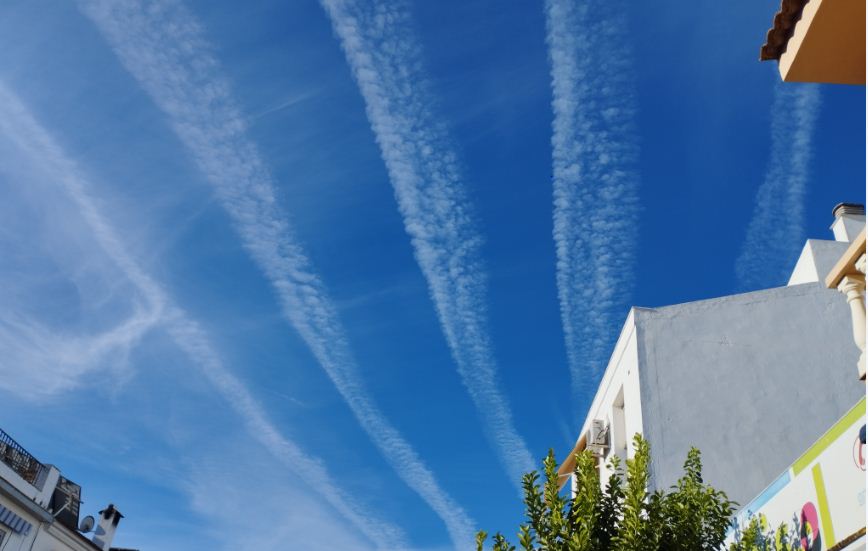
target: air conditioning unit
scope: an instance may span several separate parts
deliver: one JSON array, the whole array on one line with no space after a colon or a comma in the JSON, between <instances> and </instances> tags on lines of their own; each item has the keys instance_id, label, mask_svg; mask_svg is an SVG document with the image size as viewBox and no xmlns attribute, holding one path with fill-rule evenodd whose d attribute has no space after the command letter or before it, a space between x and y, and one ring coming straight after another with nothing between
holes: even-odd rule
<instances>
[{"instance_id":1,"label":"air conditioning unit","mask_svg":"<svg viewBox=\"0 0 868 551\"><path fill-rule=\"evenodd\" d=\"M596 454L601 455L609 448L609 428L604 420L594 419L592 424L586 435L586 448Z\"/></svg>"}]
</instances>

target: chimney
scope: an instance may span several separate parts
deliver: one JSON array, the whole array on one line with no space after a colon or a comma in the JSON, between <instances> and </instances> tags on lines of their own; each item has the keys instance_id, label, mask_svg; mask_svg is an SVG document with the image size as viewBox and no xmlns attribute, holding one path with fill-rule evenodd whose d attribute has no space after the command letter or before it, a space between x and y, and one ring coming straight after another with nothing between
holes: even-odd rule
<instances>
[{"instance_id":1,"label":"chimney","mask_svg":"<svg viewBox=\"0 0 868 551\"><path fill-rule=\"evenodd\" d=\"M115 508L113 504L109 504L107 508L99 512L99 522L92 539L93 543L99 547L104 551L109 551L119 522L123 515Z\"/></svg>"},{"instance_id":2,"label":"chimney","mask_svg":"<svg viewBox=\"0 0 868 551\"><path fill-rule=\"evenodd\" d=\"M851 203L840 203L834 207L833 212L835 219L831 227L836 241L843 242L852 242L865 226L865 206L861 204Z\"/></svg>"}]
</instances>

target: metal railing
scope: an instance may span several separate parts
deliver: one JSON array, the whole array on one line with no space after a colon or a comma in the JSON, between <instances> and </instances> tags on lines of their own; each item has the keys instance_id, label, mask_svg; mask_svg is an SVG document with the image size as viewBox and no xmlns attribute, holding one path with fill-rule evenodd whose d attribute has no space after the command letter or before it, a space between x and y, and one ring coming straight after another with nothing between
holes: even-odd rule
<instances>
[{"instance_id":1,"label":"metal railing","mask_svg":"<svg viewBox=\"0 0 868 551\"><path fill-rule=\"evenodd\" d=\"M45 468L41 463L21 446L10 436L0 428L0 460L23 478L27 482L35 486Z\"/></svg>"}]
</instances>

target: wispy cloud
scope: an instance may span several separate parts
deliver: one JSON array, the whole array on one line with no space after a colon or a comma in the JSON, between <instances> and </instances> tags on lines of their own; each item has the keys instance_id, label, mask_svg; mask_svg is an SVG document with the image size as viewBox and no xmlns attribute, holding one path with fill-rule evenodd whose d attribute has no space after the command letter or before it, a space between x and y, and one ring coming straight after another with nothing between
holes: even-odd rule
<instances>
[{"instance_id":1,"label":"wispy cloud","mask_svg":"<svg viewBox=\"0 0 868 551\"><path fill-rule=\"evenodd\" d=\"M775 72L775 86L771 117L771 144L769 160L764 181L758 188L752 218L748 226L746 237L735 267L739 287L746 291L784 284L803 244L804 236L804 201L813 151L811 145L814 126L820 106L820 89L814 84L782 83Z\"/></svg>"},{"instance_id":2,"label":"wispy cloud","mask_svg":"<svg viewBox=\"0 0 868 551\"><path fill-rule=\"evenodd\" d=\"M192 509L210 521L210 530L220 549L228 551L255 551L297 548L313 551L369 549L370 545L340 527L340 519L295 487L297 483L278 470L269 458L248 450L242 441L241 445L236 441L225 441L221 454L210 452L197 457L186 481L180 482L190 496ZM239 503L256 503L247 514L239 514Z\"/></svg>"},{"instance_id":3,"label":"wispy cloud","mask_svg":"<svg viewBox=\"0 0 868 551\"><path fill-rule=\"evenodd\" d=\"M516 430L506 398L501 391L487 325L485 272L481 261L481 238L475 228L457 160L444 125L430 109L433 103L421 65L420 50L412 35L408 9L405 2L361 2L338 0L321 0L330 17L366 104L367 114L389 174L406 229L412 240L416 258L426 278L443 330L462 379L483 419L487 435L514 484L519 485L523 473L532 470L534 463L525 443Z\"/></svg>"},{"instance_id":4,"label":"wispy cloud","mask_svg":"<svg viewBox=\"0 0 868 551\"><path fill-rule=\"evenodd\" d=\"M149 299L135 284L127 282L121 270L101 252L95 252L92 238L80 236L90 233L78 216L67 216L69 202L51 194L40 193L28 183L28 168L18 160L25 138L13 127L18 119L9 115L0 121L0 218L3 222L0 232L0 255L4 260L0 279L0 388L31 401L43 401L59 393L73 389L87 380L101 379L103 389L118 390L132 374L128 360L130 353L145 336L161 322L164 314L162 302ZM45 221L34 229L33 215ZM18 106L10 105L5 110L12 111Z\"/></svg>"},{"instance_id":5,"label":"wispy cloud","mask_svg":"<svg viewBox=\"0 0 868 551\"><path fill-rule=\"evenodd\" d=\"M244 119L200 26L191 14L177 2L166 0L143 8L135 1L83 1L84 10L102 32L124 65L168 117L171 125L214 188L219 199L232 218L246 248L275 288L285 316L302 337L333 382L368 435L394 470L443 520L456 547L465 547L472 541L474 524L459 505L444 491L418 454L376 406L361 377L344 331L324 286L295 237L275 199L275 183L255 144L247 137Z\"/></svg>"},{"instance_id":6,"label":"wispy cloud","mask_svg":"<svg viewBox=\"0 0 868 551\"><path fill-rule=\"evenodd\" d=\"M20 170L16 146L0 133L0 219L3 227L0 231L0 256L3 260L0 278L0 387L34 402L74 388L87 377L92 380L107 372L108 390L119 390L133 373L128 359L132 350L159 323L161 315L102 253L93 251L92 240L81 237L87 231L77 216L69 216L60 204L68 205L54 195L40 194L35 187L21 183L29 180ZM35 229L33 219L45 221Z\"/></svg>"},{"instance_id":7,"label":"wispy cloud","mask_svg":"<svg viewBox=\"0 0 868 551\"><path fill-rule=\"evenodd\" d=\"M126 372L118 369L126 366L129 353L149 330L153 329L159 320L159 314L152 310L139 310L113 327L96 333L70 334L54 330L45 324L23 316L14 311L4 310L0 316L0 348L3 352L3 358L0 362L0 388L32 400L39 400L76 387L86 375L101 369L113 370L121 379Z\"/></svg>"},{"instance_id":8,"label":"wispy cloud","mask_svg":"<svg viewBox=\"0 0 868 551\"><path fill-rule=\"evenodd\" d=\"M282 435L270 421L260 405L246 388L223 363L219 355L198 323L191 319L176 305L172 304L166 292L139 265L101 211L97 201L88 194L91 186L86 176L28 111L13 93L0 82L0 131L13 139L22 153L50 179L64 190L78 209L98 244L146 299L152 311L162 313L162 323L178 345L195 363L244 421L250 434L310 486L363 534L383 549L405 548L405 538L401 530L388 523L379 521L333 483L334 478L319 460L307 454L295 443Z\"/></svg>"},{"instance_id":9,"label":"wispy cloud","mask_svg":"<svg viewBox=\"0 0 868 551\"><path fill-rule=\"evenodd\" d=\"M319 90L306 90L302 92L291 94L272 105L265 108L249 117L251 123L264 117L277 113L286 109L291 109L312 99L316 96Z\"/></svg>"},{"instance_id":10,"label":"wispy cloud","mask_svg":"<svg viewBox=\"0 0 868 551\"><path fill-rule=\"evenodd\" d=\"M595 388L628 307L637 234L638 214L637 188L639 179L636 168L638 148L634 122L636 100L631 79L632 70L622 2L547 0L545 4L553 97L552 106L554 115L552 141L554 202L553 229L557 258L557 283L574 399L584 402Z\"/></svg>"}]
</instances>

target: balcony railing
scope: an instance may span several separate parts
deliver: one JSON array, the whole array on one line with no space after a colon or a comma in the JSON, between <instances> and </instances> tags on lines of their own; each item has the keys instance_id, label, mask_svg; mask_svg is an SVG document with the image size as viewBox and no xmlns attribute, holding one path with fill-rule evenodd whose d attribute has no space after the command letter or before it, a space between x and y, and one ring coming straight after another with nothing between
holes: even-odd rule
<instances>
[{"instance_id":1,"label":"balcony railing","mask_svg":"<svg viewBox=\"0 0 868 551\"><path fill-rule=\"evenodd\" d=\"M0 460L14 471L30 484L36 485L46 467L22 447L4 431L0 428Z\"/></svg>"}]
</instances>

